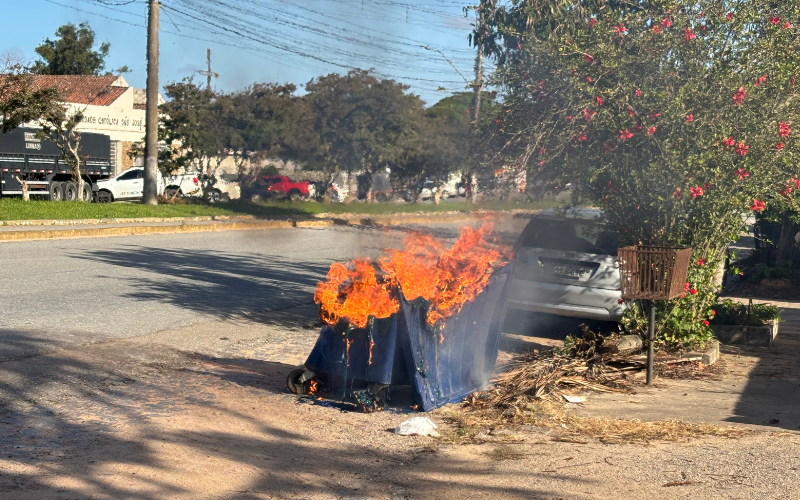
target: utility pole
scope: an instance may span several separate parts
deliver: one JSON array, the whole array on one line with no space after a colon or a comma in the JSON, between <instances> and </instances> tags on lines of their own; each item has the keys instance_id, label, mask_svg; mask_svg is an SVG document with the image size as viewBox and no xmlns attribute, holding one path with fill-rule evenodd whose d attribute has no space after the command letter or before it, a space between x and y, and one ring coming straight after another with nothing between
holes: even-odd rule
<instances>
[{"instance_id":1,"label":"utility pole","mask_svg":"<svg viewBox=\"0 0 800 500\"><path fill-rule=\"evenodd\" d=\"M475 62L475 71L473 107L473 125L477 130L480 114L481 98L481 94L483 86L483 69L484 45L486 34L486 17L488 5L491 0L481 0L479 5L475 8L478 18L477 20L478 24L475 36L475 43L477 47L477 52Z\"/></svg>"},{"instance_id":2,"label":"utility pole","mask_svg":"<svg viewBox=\"0 0 800 500\"><path fill-rule=\"evenodd\" d=\"M159 0L149 0L148 30L147 43L147 72L146 95L145 140L145 161L143 193L143 204L158 205L158 188L157 184L158 170L158 159L159 143L158 138L159 116L158 111L159 85L158 80L159 58Z\"/></svg>"},{"instance_id":3,"label":"utility pole","mask_svg":"<svg viewBox=\"0 0 800 500\"><path fill-rule=\"evenodd\" d=\"M207 71L198 71L198 74L202 75L207 77L207 92L211 93L211 84L212 78L218 78L219 74L212 71L211 66L211 51L209 47L207 50Z\"/></svg>"}]
</instances>

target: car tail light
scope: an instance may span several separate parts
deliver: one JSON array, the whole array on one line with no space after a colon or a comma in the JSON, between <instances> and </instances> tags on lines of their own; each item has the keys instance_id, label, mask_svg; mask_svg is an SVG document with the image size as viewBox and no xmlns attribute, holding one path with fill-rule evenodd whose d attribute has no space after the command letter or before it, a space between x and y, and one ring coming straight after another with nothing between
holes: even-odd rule
<instances>
[{"instance_id":1,"label":"car tail light","mask_svg":"<svg viewBox=\"0 0 800 500\"><path fill-rule=\"evenodd\" d=\"M193 181L196 186L199 185L199 182L197 177L193 177Z\"/></svg>"}]
</instances>

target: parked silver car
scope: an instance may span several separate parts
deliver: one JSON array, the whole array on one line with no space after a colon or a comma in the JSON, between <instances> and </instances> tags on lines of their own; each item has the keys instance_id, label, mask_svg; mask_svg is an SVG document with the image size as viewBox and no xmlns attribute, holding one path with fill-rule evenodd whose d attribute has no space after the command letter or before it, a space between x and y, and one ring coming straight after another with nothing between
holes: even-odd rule
<instances>
[{"instance_id":1,"label":"parked silver car","mask_svg":"<svg viewBox=\"0 0 800 500\"><path fill-rule=\"evenodd\" d=\"M509 297L508 307L512 309L606 321L619 321L625 308L618 302L620 298L620 275L617 260L617 239L615 233L606 229L600 223L601 211L594 209L575 209L562 216L553 210L543 211L532 218L521 234L515 247L516 261Z\"/></svg>"}]
</instances>

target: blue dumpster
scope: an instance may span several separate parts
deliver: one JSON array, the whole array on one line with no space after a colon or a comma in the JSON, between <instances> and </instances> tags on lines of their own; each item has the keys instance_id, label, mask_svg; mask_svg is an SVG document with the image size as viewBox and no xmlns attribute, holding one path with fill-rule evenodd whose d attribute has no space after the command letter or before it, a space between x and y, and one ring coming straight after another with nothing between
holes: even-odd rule
<instances>
[{"instance_id":1,"label":"blue dumpster","mask_svg":"<svg viewBox=\"0 0 800 500\"><path fill-rule=\"evenodd\" d=\"M400 295L401 310L388 318L370 320L366 328L352 328L345 322L323 328L317 341L305 364L306 370L318 379L323 389L334 397L351 398L363 403L363 390L377 393L379 389L388 386L411 386L416 404L421 410L429 411L447 403L460 400L470 393L482 389L489 383L497 356L512 270L510 263L495 272L484 290L472 301L464 304L460 312L434 327L426 323L428 303L422 299L408 301Z\"/></svg>"}]
</instances>

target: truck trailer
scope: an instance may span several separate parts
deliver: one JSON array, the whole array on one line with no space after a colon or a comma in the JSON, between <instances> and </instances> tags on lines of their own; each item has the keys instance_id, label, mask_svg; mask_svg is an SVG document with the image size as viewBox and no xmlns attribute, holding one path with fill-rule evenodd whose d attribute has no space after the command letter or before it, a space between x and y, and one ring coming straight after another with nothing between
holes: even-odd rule
<instances>
[{"instance_id":1,"label":"truck trailer","mask_svg":"<svg viewBox=\"0 0 800 500\"><path fill-rule=\"evenodd\" d=\"M51 201L76 200L92 201L97 193L97 181L109 178L115 173L111 155L111 145L109 136L95 133L81 133L79 154L82 160L81 173L84 183L83 193L78 193L77 182L73 181L72 171L68 163L62 158L60 149L50 140L36 138L39 130L30 128L19 128L0 135L0 195L5 196L22 194L22 187L16 178L27 180L30 194L49 198Z\"/></svg>"}]
</instances>

